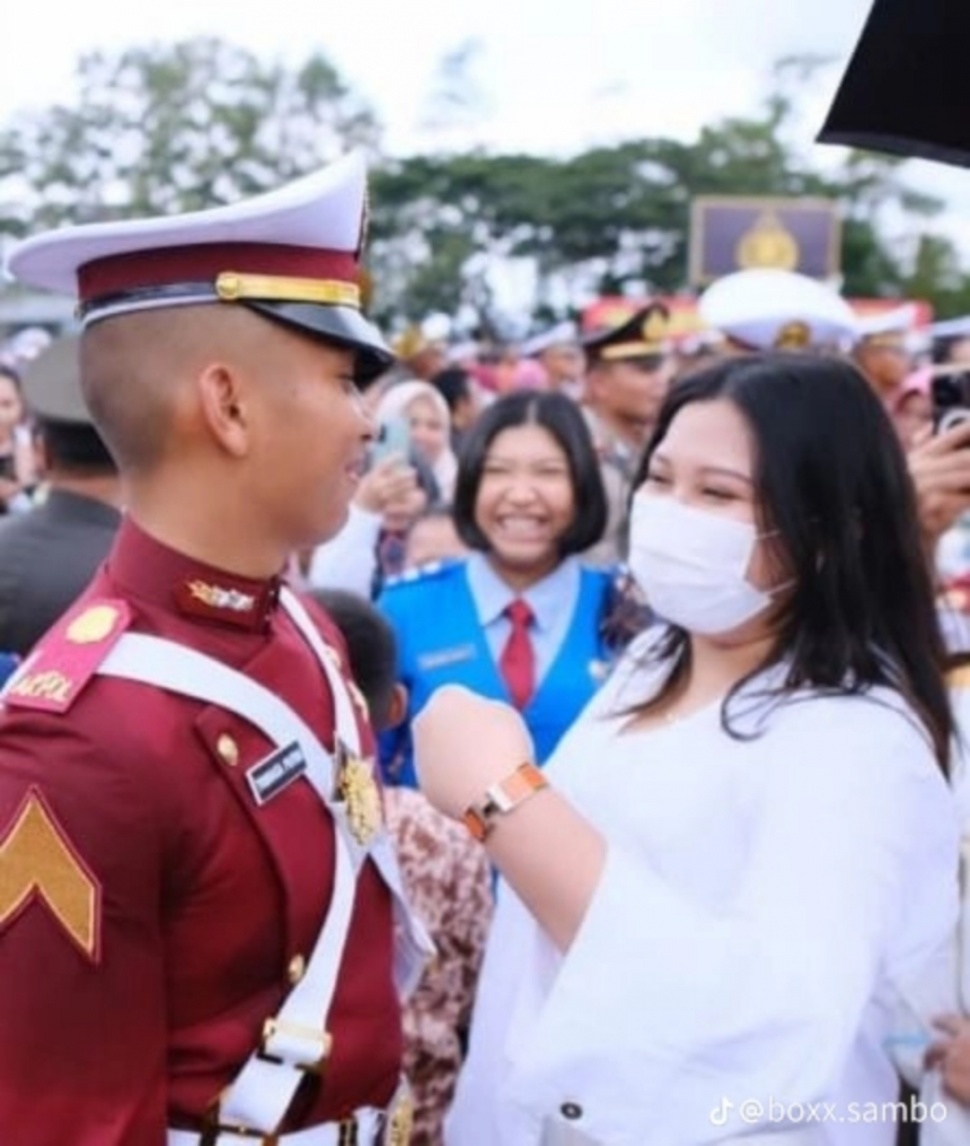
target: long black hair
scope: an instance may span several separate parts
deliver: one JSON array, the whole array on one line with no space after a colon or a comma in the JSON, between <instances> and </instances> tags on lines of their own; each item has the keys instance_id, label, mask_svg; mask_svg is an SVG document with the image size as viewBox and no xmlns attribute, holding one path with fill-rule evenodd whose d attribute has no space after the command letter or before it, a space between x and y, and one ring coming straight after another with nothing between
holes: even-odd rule
<instances>
[{"instance_id":1,"label":"long black hair","mask_svg":"<svg viewBox=\"0 0 970 1146\"><path fill-rule=\"evenodd\" d=\"M632 484L635 491L643 482L653 454L679 412L690 403L727 398L745 417L756 444L754 482L761 529L775 531L795 585L776 617L777 638L766 663L790 662L783 691L804 687L859 694L878 684L896 689L911 704L928 731L941 767L946 770L954 723L944 680L946 654L937 617L931 573L922 547L913 488L902 451L886 413L861 373L841 359L787 353L731 357L686 377L672 388ZM675 666L658 700L684 684L689 666L688 634L673 627L658 652ZM729 693L721 716L729 729L728 705L750 676Z\"/></svg>"}]
</instances>

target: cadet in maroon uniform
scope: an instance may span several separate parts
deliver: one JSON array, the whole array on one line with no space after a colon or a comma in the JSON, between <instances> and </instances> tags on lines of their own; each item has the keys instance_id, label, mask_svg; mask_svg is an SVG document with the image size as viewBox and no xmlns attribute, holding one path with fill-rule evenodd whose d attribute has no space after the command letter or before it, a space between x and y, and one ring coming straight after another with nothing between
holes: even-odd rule
<instances>
[{"instance_id":1,"label":"cadet in maroon uniform","mask_svg":"<svg viewBox=\"0 0 970 1146\"><path fill-rule=\"evenodd\" d=\"M45 638L6 688L0 720L0 1141L5 1146L208 1146L266 1141L322 1146L406 1141L406 1110L401 1100L399 987L420 962L421 938L403 906L371 769L371 735L358 692L345 681L340 639L327 617L300 602L280 578L291 552L318 544L342 527L371 429L354 383L390 362L381 336L360 313L357 272L365 190L364 166L353 156L320 173L245 204L169 219L84 226L35 237L13 250L9 270L31 286L78 293L83 321L81 368L86 401L123 474L126 512L116 544L85 595ZM395 910L411 940L395 954L392 935Z\"/></svg>"}]
</instances>

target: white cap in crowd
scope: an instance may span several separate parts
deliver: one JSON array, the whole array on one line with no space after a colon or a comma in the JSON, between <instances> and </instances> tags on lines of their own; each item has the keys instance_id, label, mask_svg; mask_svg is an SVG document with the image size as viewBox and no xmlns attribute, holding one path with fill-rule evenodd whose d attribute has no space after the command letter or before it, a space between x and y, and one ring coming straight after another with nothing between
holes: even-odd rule
<instances>
[{"instance_id":1,"label":"white cap in crowd","mask_svg":"<svg viewBox=\"0 0 970 1146\"><path fill-rule=\"evenodd\" d=\"M789 349L794 350L844 345L855 338L856 320L853 310L842 296L829 286L812 278L787 270L757 268L729 274L713 283L703 294L699 302L699 314L704 325L717 331L737 344L751 350Z\"/></svg>"}]
</instances>

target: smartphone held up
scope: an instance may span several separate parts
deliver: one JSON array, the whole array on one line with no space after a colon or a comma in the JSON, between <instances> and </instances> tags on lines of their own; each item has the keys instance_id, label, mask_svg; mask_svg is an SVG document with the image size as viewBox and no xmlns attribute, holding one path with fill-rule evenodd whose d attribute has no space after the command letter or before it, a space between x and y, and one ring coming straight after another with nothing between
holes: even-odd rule
<instances>
[{"instance_id":1,"label":"smartphone held up","mask_svg":"<svg viewBox=\"0 0 970 1146\"><path fill-rule=\"evenodd\" d=\"M373 441L369 448L369 462L371 466L395 455L405 462L409 459L411 449L410 426L405 418L395 417L381 423Z\"/></svg>"},{"instance_id":2,"label":"smartphone held up","mask_svg":"<svg viewBox=\"0 0 970 1146\"><path fill-rule=\"evenodd\" d=\"M936 433L942 434L970 420L970 370L963 368L948 368L936 372L932 378L931 387L934 429Z\"/></svg>"}]
</instances>

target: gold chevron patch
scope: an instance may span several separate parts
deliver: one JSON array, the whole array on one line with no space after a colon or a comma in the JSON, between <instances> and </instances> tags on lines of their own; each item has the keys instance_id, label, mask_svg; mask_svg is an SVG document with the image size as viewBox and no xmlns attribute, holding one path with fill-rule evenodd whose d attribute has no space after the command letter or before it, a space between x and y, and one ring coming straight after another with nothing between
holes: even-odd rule
<instances>
[{"instance_id":1,"label":"gold chevron patch","mask_svg":"<svg viewBox=\"0 0 970 1146\"><path fill-rule=\"evenodd\" d=\"M101 889L36 788L32 788L15 816L13 823L0 842L0 931L11 924L36 900L44 904L79 949L94 963L100 958L101 905Z\"/></svg>"}]
</instances>

